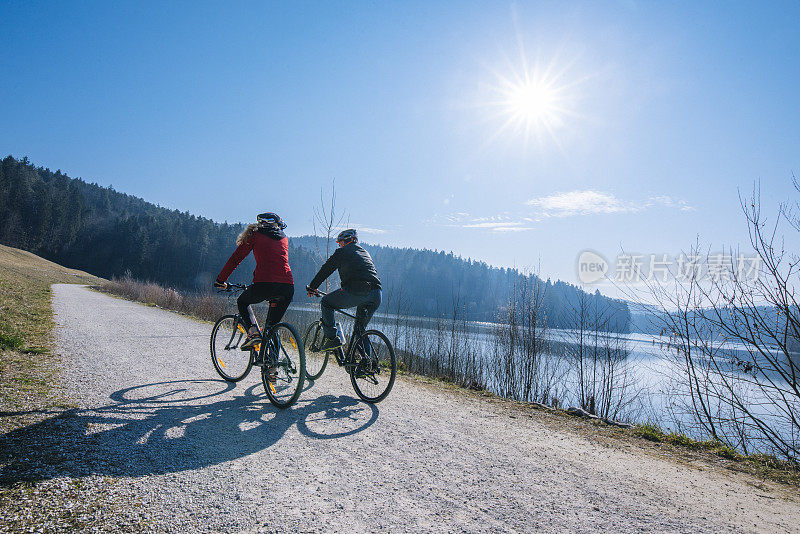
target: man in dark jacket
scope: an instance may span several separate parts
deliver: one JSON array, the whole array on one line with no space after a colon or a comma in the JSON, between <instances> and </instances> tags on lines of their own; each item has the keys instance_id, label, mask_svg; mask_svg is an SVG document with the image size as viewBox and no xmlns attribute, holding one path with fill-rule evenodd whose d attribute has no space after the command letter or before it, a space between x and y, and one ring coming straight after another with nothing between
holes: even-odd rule
<instances>
[{"instance_id":1,"label":"man in dark jacket","mask_svg":"<svg viewBox=\"0 0 800 534\"><path fill-rule=\"evenodd\" d=\"M361 327L365 328L381 301L381 284L369 253L358 244L356 229L349 229L341 232L336 239L339 247L325 262L307 288L309 296L313 296L321 283L338 268L341 281L341 288L324 296L321 302L323 327L326 338L321 350L332 350L341 346L344 341L337 336L334 319L334 309L357 307L356 315Z\"/></svg>"}]
</instances>

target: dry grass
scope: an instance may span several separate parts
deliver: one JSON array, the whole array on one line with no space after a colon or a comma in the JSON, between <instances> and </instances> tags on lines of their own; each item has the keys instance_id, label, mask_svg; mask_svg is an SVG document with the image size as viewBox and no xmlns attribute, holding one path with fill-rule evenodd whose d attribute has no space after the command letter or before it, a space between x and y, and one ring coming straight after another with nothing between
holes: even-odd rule
<instances>
[{"instance_id":1,"label":"dry grass","mask_svg":"<svg viewBox=\"0 0 800 534\"><path fill-rule=\"evenodd\" d=\"M230 307L226 299L210 292L199 294L186 294L154 283L137 281L129 277L115 278L110 281L105 281L96 288L101 291L127 299L173 311L204 320L215 321L221 316L229 312Z\"/></svg>"},{"instance_id":2,"label":"dry grass","mask_svg":"<svg viewBox=\"0 0 800 534\"><path fill-rule=\"evenodd\" d=\"M45 409L59 403L51 388L54 380L55 357L52 353L52 335L53 322L50 284L57 283L97 284L104 280L83 272L65 268L28 252L0 245L0 409L7 414L0 421L0 430L6 431L25 422L25 417L13 415L22 412Z\"/></svg>"},{"instance_id":3,"label":"dry grass","mask_svg":"<svg viewBox=\"0 0 800 534\"><path fill-rule=\"evenodd\" d=\"M99 284L105 280L80 271L65 268L28 252L0 245L0 432L5 435L10 431L53 416L53 412L65 407L66 403L54 386L57 378L58 360L53 351L52 329L54 325L51 301L51 283ZM83 489L82 481L40 481L32 482L4 480L0 488L0 514L4 519L0 524L0 531L32 531L79 530L88 526L96 514L104 505L98 497L93 497L94 488Z\"/></svg>"}]
</instances>

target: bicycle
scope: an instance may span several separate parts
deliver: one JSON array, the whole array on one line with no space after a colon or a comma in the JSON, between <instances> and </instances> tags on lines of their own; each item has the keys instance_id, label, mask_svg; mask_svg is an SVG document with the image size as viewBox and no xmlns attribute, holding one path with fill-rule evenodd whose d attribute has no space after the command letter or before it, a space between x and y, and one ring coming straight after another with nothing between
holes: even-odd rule
<instances>
[{"instance_id":1,"label":"bicycle","mask_svg":"<svg viewBox=\"0 0 800 534\"><path fill-rule=\"evenodd\" d=\"M304 334L304 346L308 348L305 373L309 380L317 380L325 370L331 351L334 356L337 364L349 373L352 385L357 395L367 403L376 403L384 399L392 389L396 377L397 365L394 349L386 335L376 329L364 330L363 319L339 309L334 310L354 320L353 330L349 344L330 351L320 350L324 337L321 320L311 323ZM307 289L317 296L325 296L323 291ZM336 322L337 330L341 332L340 324Z\"/></svg>"},{"instance_id":2,"label":"bicycle","mask_svg":"<svg viewBox=\"0 0 800 534\"><path fill-rule=\"evenodd\" d=\"M217 373L228 382L238 382L248 375L253 366L261 367L262 382L267 396L273 405L284 410L296 402L302 390L305 376L305 353L303 344L296 330L291 324L284 322L273 325L265 332L261 331L263 341L248 351L243 351L240 346L247 334L242 317L238 314L230 314L220 317L216 322L211 332L210 346L212 361ZM228 288L220 292L243 291L247 286L240 284L228 284ZM267 299L268 304L275 299Z\"/></svg>"}]
</instances>

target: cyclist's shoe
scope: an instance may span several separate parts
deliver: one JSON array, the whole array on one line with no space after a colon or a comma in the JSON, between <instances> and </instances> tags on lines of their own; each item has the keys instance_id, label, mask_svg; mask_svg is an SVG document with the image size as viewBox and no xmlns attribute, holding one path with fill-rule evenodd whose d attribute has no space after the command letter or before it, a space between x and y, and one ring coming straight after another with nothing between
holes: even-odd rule
<instances>
[{"instance_id":1,"label":"cyclist's shoe","mask_svg":"<svg viewBox=\"0 0 800 534\"><path fill-rule=\"evenodd\" d=\"M254 347L262 342L262 339L260 333L256 333L258 334L248 335L245 341L240 347L241 350L246 351L253 349Z\"/></svg>"},{"instance_id":2,"label":"cyclist's shoe","mask_svg":"<svg viewBox=\"0 0 800 534\"><path fill-rule=\"evenodd\" d=\"M331 338L325 337L319 349L321 351L327 352L328 351L332 351L339 348L343 345L342 341L338 337Z\"/></svg>"}]
</instances>

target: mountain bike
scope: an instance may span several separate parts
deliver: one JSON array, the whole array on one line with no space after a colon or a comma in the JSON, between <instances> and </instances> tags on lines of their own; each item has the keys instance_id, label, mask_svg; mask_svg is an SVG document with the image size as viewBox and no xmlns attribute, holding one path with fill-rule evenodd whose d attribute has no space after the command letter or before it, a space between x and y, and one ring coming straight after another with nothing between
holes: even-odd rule
<instances>
[{"instance_id":1,"label":"mountain bike","mask_svg":"<svg viewBox=\"0 0 800 534\"><path fill-rule=\"evenodd\" d=\"M311 380L319 379L326 367L331 353L340 367L344 367L350 376L351 383L357 395L363 400L369 403L376 403L384 399L392 389L396 377L397 365L394 349L386 335L376 329L366 330L363 319L339 309L334 310L354 320L353 329L349 343L331 351L321 351L324 335L321 319L309 325L304 336L304 346L307 347L306 376ZM324 296L323 291L311 290L317 296ZM337 330L342 335L340 323L336 323Z\"/></svg>"},{"instance_id":2,"label":"mountain bike","mask_svg":"<svg viewBox=\"0 0 800 534\"><path fill-rule=\"evenodd\" d=\"M240 346L248 335L240 314L229 314L219 318L212 329L210 347L213 365L220 376L228 382L238 382L246 377L253 366L261 367L261 376L267 397L274 406L283 409L293 405L300 395L304 381L305 353L303 344L296 330L291 324L284 322L278 323L261 332L263 341L249 350L242 350ZM221 292L242 291L248 286L238 284L229 284L228 289ZM275 299L267 299L268 304Z\"/></svg>"}]
</instances>

